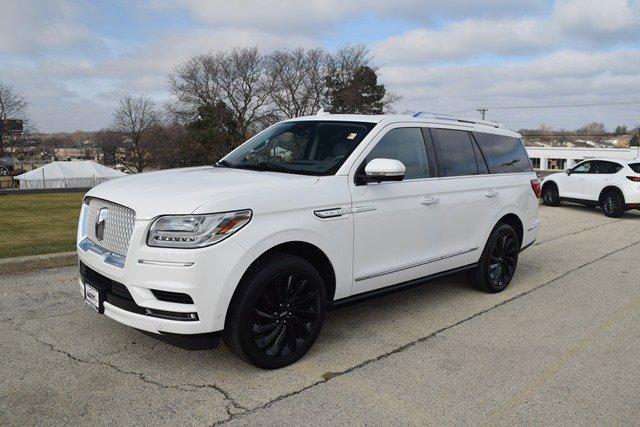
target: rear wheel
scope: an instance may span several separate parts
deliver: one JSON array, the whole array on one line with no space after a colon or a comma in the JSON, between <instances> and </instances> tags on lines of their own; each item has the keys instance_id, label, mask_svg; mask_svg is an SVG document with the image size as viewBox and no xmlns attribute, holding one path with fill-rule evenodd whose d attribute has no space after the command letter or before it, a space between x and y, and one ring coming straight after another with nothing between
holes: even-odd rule
<instances>
[{"instance_id":1,"label":"rear wheel","mask_svg":"<svg viewBox=\"0 0 640 427\"><path fill-rule=\"evenodd\" d=\"M542 197L544 205L553 206L557 206L560 204L560 200L559 193L557 185L551 183L544 186L542 190Z\"/></svg>"},{"instance_id":2,"label":"rear wheel","mask_svg":"<svg viewBox=\"0 0 640 427\"><path fill-rule=\"evenodd\" d=\"M485 292L495 293L503 291L510 283L516 270L519 252L519 242L515 230L508 224L502 223L497 225L491 233L484 249L477 267L469 273L469 279L474 287Z\"/></svg>"},{"instance_id":3,"label":"rear wheel","mask_svg":"<svg viewBox=\"0 0 640 427\"><path fill-rule=\"evenodd\" d=\"M224 339L227 346L239 357L261 368L274 369L286 366L298 360L308 351L315 341L323 325L326 308L326 291L321 277L315 268L306 260L290 254L274 254L264 260L250 272L240 285L239 294L234 298L224 331Z\"/></svg>"},{"instance_id":4,"label":"rear wheel","mask_svg":"<svg viewBox=\"0 0 640 427\"><path fill-rule=\"evenodd\" d=\"M618 191L610 190L603 195L601 199L600 204L606 216L615 218L619 218L624 214L625 210L625 204L624 199Z\"/></svg>"}]
</instances>

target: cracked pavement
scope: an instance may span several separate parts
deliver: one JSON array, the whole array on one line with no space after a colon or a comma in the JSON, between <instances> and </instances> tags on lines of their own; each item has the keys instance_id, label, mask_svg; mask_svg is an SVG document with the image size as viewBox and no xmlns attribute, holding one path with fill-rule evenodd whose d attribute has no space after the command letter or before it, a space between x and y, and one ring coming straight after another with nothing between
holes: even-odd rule
<instances>
[{"instance_id":1,"label":"cracked pavement","mask_svg":"<svg viewBox=\"0 0 640 427\"><path fill-rule=\"evenodd\" d=\"M228 422L245 424L438 423L637 423L640 415L640 288L636 280L640 275L640 212L630 212L620 219L606 218L599 209L565 205L558 208L541 207L542 229L537 243L521 254L519 267L511 286L503 293L491 295L471 290L461 274L426 285L330 312L320 338L307 356L294 365L277 371L261 371L236 359L222 346L217 350L192 352L178 349L92 312L79 298L76 268L62 268L0 278L0 424L164 423L215 424Z\"/></svg>"}]
</instances>

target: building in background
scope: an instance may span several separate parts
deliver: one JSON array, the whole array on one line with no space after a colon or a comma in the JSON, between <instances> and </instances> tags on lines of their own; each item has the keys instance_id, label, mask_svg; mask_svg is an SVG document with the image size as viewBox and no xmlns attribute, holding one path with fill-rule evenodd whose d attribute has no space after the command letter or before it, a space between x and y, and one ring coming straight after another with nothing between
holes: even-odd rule
<instances>
[{"instance_id":1,"label":"building in background","mask_svg":"<svg viewBox=\"0 0 640 427\"><path fill-rule=\"evenodd\" d=\"M639 151L638 147L628 148L618 148L568 147L543 147L527 146L526 149L531 160L534 170L564 170L572 167L583 160L590 159L603 159L612 158L635 159L639 158Z\"/></svg>"}]
</instances>

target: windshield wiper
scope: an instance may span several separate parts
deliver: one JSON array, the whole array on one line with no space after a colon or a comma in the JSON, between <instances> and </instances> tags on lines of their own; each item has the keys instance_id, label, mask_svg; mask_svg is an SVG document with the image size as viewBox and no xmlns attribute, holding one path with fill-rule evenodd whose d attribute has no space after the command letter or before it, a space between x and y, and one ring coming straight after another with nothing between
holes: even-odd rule
<instances>
[{"instance_id":1,"label":"windshield wiper","mask_svg":"<svg viewBox=\"0 0 640 427\"><path fill-rule=\"evenodd\" d=\"M221 167L235 168L238 166L226 160L220 160L214 164L214 166Z\"/></svg>"},{"instance_id":2,"label":"windshield wiper","mask_svg":"<svg viewBox=\"0 0 640 427\"><path fill-rule=\"evenodd\" d=\"M288 168L276 163L268 162L265 161L261 162L241 164L237 166L246 169L251 169L265 171L270 171L290 173L298 173L293 171Z\"/></svg>"}]
</instances>

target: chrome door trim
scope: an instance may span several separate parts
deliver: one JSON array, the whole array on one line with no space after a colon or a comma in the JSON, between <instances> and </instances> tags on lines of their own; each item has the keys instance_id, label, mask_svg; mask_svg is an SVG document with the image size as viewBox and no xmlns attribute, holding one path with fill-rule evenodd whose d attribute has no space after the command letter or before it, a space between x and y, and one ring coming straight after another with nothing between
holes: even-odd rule
<instances>
[{"instance_id":1,"label":"chrome door trim","mask_svg":"<svg viewBox=\"0 0 640 427\"><path fill-rule=\"evenodd\" d=\"M412 268L424 265L438 261L442 258L440 256L432 258L407 264L400 266L388 269L373 272L355 279L357 281L361 281L393 273Z\"/></svg>"},{"instance_id":2,"label":"chrome door trim","mask_svg":"<svg viewBox=\"0 0 640 427\"><path fill-rule=\"evenodd\" d=\"M353 213L357 213L364 212L373 211L377 210L377 207L374 205L369 205L365 206L357 206L353 207Z\"/></svg>"},{"instance_id":3,"label":"chrome door trim","mask_svg":"<svg viewBox=\"0 0 640 427\"><path fill-rule=\"evenodd\" d=\"M471 248L455 252L443 255L441 258L442 259L446 259L465 254L475 251L479 249L478 247L474 247L472 248Z\"/></svg>"},{"instance_id":4,"label":"chrome door trim","mask_svg":"<svg viewBox=\"0 0 640 427\"><path fill-rule=\"evenodd\" d=\"M480 249L477 247L467 249L427 259L415 262L392 268L377 271L355 278L356 283L357 282L381 276L386 275L413 268L432 263L438 261L469 253Z\"/></svg>"}]
</instances>

